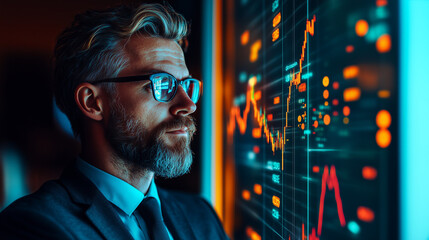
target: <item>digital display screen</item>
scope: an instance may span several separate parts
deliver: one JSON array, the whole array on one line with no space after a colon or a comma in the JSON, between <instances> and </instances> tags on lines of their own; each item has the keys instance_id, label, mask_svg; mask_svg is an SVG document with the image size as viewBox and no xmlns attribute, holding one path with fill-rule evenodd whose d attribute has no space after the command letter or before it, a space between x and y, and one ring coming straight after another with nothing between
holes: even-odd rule
<instances>
[{"instance_id":1,"label":"digital display screen","mask_svg":"<svg viewBox=\"0 0 429 240\"><path fill-rule=\"evenodd\" d=\"M234 36L225 34L224 41L233 41L234 53L231 62L234 81L226 82L227 87L233 93L227 105L225 126L227 151L231 154L235 167L235 192L234 239L396 239L398 234L398 172L398 108L398 23L397 2L389 0L355 0L351 1L331 0L235 0L232 17L224 25L233 25Z\"/></svg>"}]
</instances>

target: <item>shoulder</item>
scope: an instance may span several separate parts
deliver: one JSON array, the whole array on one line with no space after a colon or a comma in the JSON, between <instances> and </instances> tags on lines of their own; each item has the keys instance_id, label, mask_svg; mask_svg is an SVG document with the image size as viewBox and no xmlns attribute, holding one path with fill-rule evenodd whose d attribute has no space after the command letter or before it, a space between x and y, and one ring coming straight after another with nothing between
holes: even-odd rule
<instances>
[{"instance_id":1,"label":"shoulder","mask_svg":"<svg viewBox=\"0 0 429 240\"><path fill-rule=\"evenodd\" d=\"M158 189L159 194L162 204L172 204L179 205L182 209L187 210L192 210L198 212L202 214L207 215L207 213L215 215L217 219L217 215L210 204L204 199L198 195L162 189Z\"/></svg>"},{"instance_id":2,"label":"shoulder","mask_svg":"<svg viewBox=\"0 0 429 240\"><path fill-rule=\"evenodd\" d=\"M64 204L64 199L68 198L68 194L64 187L57 181L49 181L43 184L41 188L35 192L29 195L23 197L19 199L14 202L0 213L1 219L5 215L9 215L14 214L19 212L32 211L36 212L39 211L47 212L54 211L58 211L53 207L55 206Z\"/></svg>"},{"instance_id":3,"label":"shoulder","mask_svg":"<svg viewBox=\"0 0 429 240\"><path fill-rule=\"evenodd\" d=\"M0 231L5 238L6 239L54 239L58 237L67 238L63 233L63 227L58 222L61 212L62 206L64 206L64 199L67 193L63 187L56 181L49 181L42 186L39 190L34 193L19 199L14 202L0 213ZM40 229L50 230L44 233Z\"/></svg>"},{"instance_id":4,"label":"shoulder","mask_svg":"<svg viewBox=\"0 0 429 240\"><path fill-rule=\"evenodd\" d=\"M162 208L168 211L170 210L174 212L180 211L181 215L182 213L188 222L192 224L192 228L194 228L194 231L199 233L200 236L212 236L211 239L228 239L221 222L217 214L211 205L204 199L198 195L179 192L161 189L158 189L159 195L161 200Z\"/></svg>"}]
</instances>

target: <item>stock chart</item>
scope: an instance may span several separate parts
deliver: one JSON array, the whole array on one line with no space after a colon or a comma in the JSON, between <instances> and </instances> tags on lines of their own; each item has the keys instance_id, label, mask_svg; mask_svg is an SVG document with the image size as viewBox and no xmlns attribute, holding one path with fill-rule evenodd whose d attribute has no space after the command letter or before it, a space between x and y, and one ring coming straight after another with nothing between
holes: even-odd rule
<instances>
[{"instance_id":1,"label":"stock chart","mask_svg":"<svg viewBox=\"0 0 429 240\"><path fill-rule=\"evenodd\" d=\"M227 147L232 154L235 166L235 199L234 239L306 239L310 240L327 239L397 239L398 133L397 129L398 97L397 2L389 0L235 0L232 20L225 24L234 24L234 46L233 71L234 81L226 83L233 93L230 106L226 111L225 132L230 141ZM226 42L232 35L225 35Z\"/></svg>"}]
</instances>

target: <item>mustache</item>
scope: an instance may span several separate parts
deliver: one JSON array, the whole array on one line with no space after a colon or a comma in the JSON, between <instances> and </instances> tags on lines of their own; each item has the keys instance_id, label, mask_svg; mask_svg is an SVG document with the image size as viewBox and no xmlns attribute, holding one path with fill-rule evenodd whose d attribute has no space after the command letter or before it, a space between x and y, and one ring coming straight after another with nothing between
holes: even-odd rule
<instances>
[{"instance_id":1,"label":"mustache","mask_svg":"<svg viewBox=\"0 0 429 240\"><path fill-rule=\"evenodd\" d=\"M192 137L196 131L196 127L194 119L190 116L181 116L175 118L171 120L166 121L162 123L157 127L157 131L159 135L163 135L164 134L171 129L182 128L187 127L187 131L190 137Z\"/></svg>"}]
</instances>

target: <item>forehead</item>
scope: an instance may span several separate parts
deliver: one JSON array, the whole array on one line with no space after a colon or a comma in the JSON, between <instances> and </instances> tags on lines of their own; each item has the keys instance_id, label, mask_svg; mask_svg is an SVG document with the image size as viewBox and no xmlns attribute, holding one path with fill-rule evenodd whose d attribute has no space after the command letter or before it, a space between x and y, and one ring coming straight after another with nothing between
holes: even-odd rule
<instances>
[{"instance_id":1,"label":"forehead","mask_svg":"<svg viewBox=\"0 0 429 240\"><path fill-rule=\"evenodd\" d=\"M128 67L123 70L120 75L128 75L141 74L151 72L167 72L179 79L186 78L189 74L185 61L183 51L177 42L173 40L167 39L149 37L139 36L132 36L126 44L124 49L125 53L128 58Z\"/></svg>"}]
</instances>

